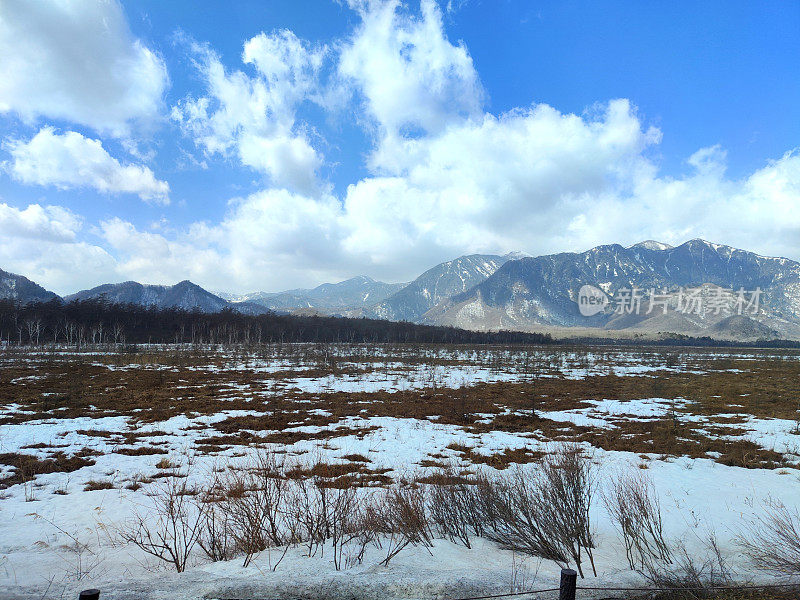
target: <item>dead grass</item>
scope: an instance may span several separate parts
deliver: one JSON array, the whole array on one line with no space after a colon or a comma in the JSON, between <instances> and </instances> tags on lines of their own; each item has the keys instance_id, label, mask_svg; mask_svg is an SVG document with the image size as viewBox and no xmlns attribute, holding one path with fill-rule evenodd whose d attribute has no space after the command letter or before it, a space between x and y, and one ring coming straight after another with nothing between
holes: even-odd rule
<instances>
[{"instance_id":1,"label":"dead grass","mask_svg":"<svg viewBox=\"0 0 800 600\"><path fill-rule=\"evenodd\" d=\"M293 378L370 372L383 360L398 363L397 372L419 365L452 365L475 364L506 371L523 349L495 348L474 359L456 357L454 348L381 347L381 354L366 346L343 347L332 357L327 348L310 346L224 354L205 350L159 351L103 355L75 354L28 360L4 360L0 367L0 405L20 405L0 418L0 424L23 423L36 419L117 416L127 417L132 431L81 430L77 433L121 445L114 452L130 455L162 454L166 451L146 441L167 434L161 431L140 432L133 429L139 424L163 421L181 415L193 418L235 409L259 414L233 416L198 429L212 429L194 447L200 452L215 453L238 446L270 443L283 445L354 435L362 438L376 429L336 425L346 418L375 416L425 420L461 427L470 434L501 431L523 434L540 441L585 441L608 450L624 450L652 456L710 457L723 464L755 468L789 467L786 456L742 438L746 416L799 419L800 361L790 353L755 353L740 357L705 351L641 349L638 362L660 368L647 374L617 376L610 369L620 361L620 350L582 348L579 352L593 351L593 358L571 358L573 366L595 366L596 374L580 379L567 379L558 372L565 350L540 351L522 382L485 383L454 389L437 386L416 390L345 393L303 393L288 384ZM578 426L547 418L546 412L589 408L591 400L603 399L627 401L655 397L677 400L674 416L654 419L614 417L614 430ZM501 468L538 459L530 450L507 450L488 456L480 452L462 452L464 460ZM285 359L288 364L312 364L309 370L287 369L266 373L256 369L256 359ZM688 420L689 415L711 417L703 424ZM674 372L674 365L700 372ZM275 384L288 383L276 391Z\"/></svg>"},{"instance_id":2,"label":"dead grass","mask_svg":"<svg viewBox=\"0 0 800 600\"><path fill-rule=\"evenodd\" d=\"M123 447L114 449L115 453L130 456L137 456L152 455L167 454L166 450L152 446L136 446L132 447Z\"/></svg>"},{"instance_id":3,"label":"dead grass","mask_svg":"<svg viewBox=\"0 0 800 600\"><path fill-rule=\"evenodd\" d=\"M96 491L109 489L113 489L115 486L111 481L103 480L100 481L96 480L90 480L85 483L84 487L84 491Z\"/></svg>"},{"instance_id":4,"label":"dead grass","mask_svg":"<svg viewBox=\"0 0 800 600\"><path fill-rule=\"evenodd\" d=\"M0 464L6 465L12 468L12 473L0 480L0 490L14 485L31 481L38 475L52 473L67 473L76 471L85 466L93 465L95 461L88 457L91 452L86 452L70 455L60 452L51 453L47 458L41 458L33 455L12 453L0 454Z\"/></svg>"}]
</instances>

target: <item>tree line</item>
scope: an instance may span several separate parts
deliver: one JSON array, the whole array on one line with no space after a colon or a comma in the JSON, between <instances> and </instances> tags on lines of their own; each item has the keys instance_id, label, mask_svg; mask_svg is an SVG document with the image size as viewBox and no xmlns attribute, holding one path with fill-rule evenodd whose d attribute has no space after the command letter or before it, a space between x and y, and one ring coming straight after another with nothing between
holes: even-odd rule
<instances>
[{"instance_id":1,"label":"tree line","mask_svg":"<svg viewBox=\"0 0 800 600\"><path fill-rule=\"evenodd\" d=\"M286 315L270 312L259 315L244 314L230 308L215 313L129 304L116 304L101 299L79 300L66 303L59 299L23 304L10 299L0 299L0 344L18 345L66 344L78 347L89 344L189 343L198 344L248 344L316 342L321 343L430 343L477 344L546 344L555 343L549 334L515 332L511 331L479 332L447 327L361 318Z\"/></svg>"}]
</instances>

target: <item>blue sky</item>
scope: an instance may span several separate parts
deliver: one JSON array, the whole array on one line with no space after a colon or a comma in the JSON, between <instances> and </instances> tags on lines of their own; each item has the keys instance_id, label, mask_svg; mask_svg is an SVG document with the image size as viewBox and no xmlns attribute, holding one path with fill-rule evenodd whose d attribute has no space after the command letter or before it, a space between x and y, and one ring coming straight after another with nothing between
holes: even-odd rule
<instances>
[{"instance_id":1,"label":"blue sky","mask_svg":"<svg viewBox=\"0 0 800 600\"><path fill-rule=\"evenodd\" d=\"M0 230L0 268L21 273L61 293L110 281L169 283L188 278L211 289L231 291L274 290L337 280L361 273L391 281L409 280L431 265L464 253L521 251L534 254L583 249L601 243L631 244L650 237L674 244L697 237L800 260L800 73L800 3L704 2L700 3L472 1L432 2L137 2L2 3L0 10Z\"/></svg>"}]
</instances>

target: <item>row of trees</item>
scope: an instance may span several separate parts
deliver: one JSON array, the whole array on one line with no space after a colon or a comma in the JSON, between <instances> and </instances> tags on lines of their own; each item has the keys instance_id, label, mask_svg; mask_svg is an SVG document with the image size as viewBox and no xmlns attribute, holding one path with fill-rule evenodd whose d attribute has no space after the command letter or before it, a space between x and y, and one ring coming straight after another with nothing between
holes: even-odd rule
<instances>
[{"instance_id":1,"label":"row of trees","mask_svg":"<svg viewBox=\"0 0 800 600\"><path fill-rule=\"evenodd\" d=\"M78 346L94 344L179 343L208 344L249 344L317 342L356 343L448 343L471 344L531 344L554 343L550 335L504 331L491 333L379 320L313 316L298 316L269 313L261 315L248 315L229 309L216 313L205 313L174 308L162 309L132 304L115 304L95 299L65 303L57 299L44 303L21 304L8 299L0 301L0 343L21 345L66 344Z\"/></svg>"}]
</instances>

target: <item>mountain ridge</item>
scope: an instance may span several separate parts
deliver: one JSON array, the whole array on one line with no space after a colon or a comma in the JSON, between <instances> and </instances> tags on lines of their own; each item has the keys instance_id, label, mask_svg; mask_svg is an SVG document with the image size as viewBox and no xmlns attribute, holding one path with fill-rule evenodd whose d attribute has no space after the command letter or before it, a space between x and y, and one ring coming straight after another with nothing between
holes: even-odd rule
<instances>
[{"instance_id":1,"label":"mountain ridge","mask_svg":"<svg viewBox=\"0 0 800 600\"><path fill-rule=\"evenodd\" d=\"M64 301L103 298L116 303L216 312L229 309L248 314L276 312L374 318L482 330L515 329L525 331L560 328L639 334L670 333L686 335L757 339L768 337L800 339L800 263L784 257L770 257L697 238L674 247L651 239L626 247L619 244L605 244L580 252L567 252L533 257L519 253L465 255L433 266L408 284L389 284L361 275L340 282L273 293L214 294L187 280L170 286L145 284L132 281L102 285L65 296ZM0 270L0 298L12 298L21 302L45 301L60 298L27 278ZM629 288L659 294L663 310L618 311L612 309ZM577 304L582 286L593 286L607 305L598 312L584 317ZM737 290L760 290L761 310L753 314L738 314L730 308L737 304ZM679 312L690 290L708 305L713 301L726 305L718 311Z\"/></svg>"},{"instance_id":2,"label":"mountain ridge","mask_svg":"<svg viewBox=\"0 0 800 600\"><path fill-rule=\"evenodd\" d=\"M134 281L128 281L115 284L104 284L63 297L66 302L105 298L108 302L123 304L136 304L161 308L179 308L185 310L200 310L204 312L217 312L228 307L230 303L188 280L184 280L173 285L142 284Z\"/></svg>"},{"instance_id":3,"label":"mountain ridge","mask_svg":"<svg viewBox=\"0 0 800 600\"><path fill-rule=\"evenodd\" d=\"M477 328L585 327L615 328L613 315L607 311L588 317L580 315L576 296L583 285L593 285L610 297L624 288L667 290L707 284L727 289L761 290L768 311L760 317L762 324L784 335L800 335L800 263L781 257L769 257L695 238L678 246L639 244L626 248L618 244L601 245L581 253L562 253L516 260L506 263L491 276L471 289L452 297L427 312L420 321L425 323ZM647 318L634 319L626 326L651 331L657 322L646 325ZM701 333L715 324L716 318L693 325L692 333Z\"/></svg>"},{"instance_id":4,"label":"mountain ridge","mask_svg":"<svg viewBox=\"0 0 800 600\"><path fill-rule=\"evenodd\" d=\"M57 294L46 289L24 276L9 272L0 269L0 299L12 299L23 303L34 302L44 302L59 298Z\"/></svg>"}]
</instances>

